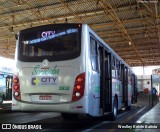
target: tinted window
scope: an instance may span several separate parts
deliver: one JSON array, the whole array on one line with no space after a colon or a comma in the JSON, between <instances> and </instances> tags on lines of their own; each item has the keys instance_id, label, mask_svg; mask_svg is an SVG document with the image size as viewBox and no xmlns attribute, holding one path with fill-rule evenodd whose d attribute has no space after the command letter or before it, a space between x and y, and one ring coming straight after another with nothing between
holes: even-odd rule
<instances>
[{"instance_id":1,"label":"tinted window","mask_svg":"<svg viewBox=\"0 0 160 132\"><path fill-rule=\"evenodd\" d=\"M97 48L97 43L91 36L90 38L90 42L91 50L90 48L91 56L91 62L92 68L94 71L98 71L98 61Z\"/></svg>"},{"instance_id":2,"label":"tinted window","mask_svg":"<svg viewBox=\"0 0 160 132\"><path fill-rule=\"evenodd\" d=\"M19 52L20 52L19 59L23 61L42 61L43 59L47 59L51 61L54 60L61 60L72 59L79 56L80 54L80 27L79 29L78 25L74 26L62 26L64 25L58 26L53 25L55 26L50 25L52 26L43 26L39 28L36 28L25 30L20 33L19 48L20 49Z\"/></svg>"},{"instance_id":3,"label":"tinted window","mask_svg":"<svg viewBox=\"0 0 160 132\"><path fill-rule=\"evenodd\" d=\"M116 60L116 74L118 79L121 79L121 74L120 61L118 60Z\"/></svg>"},{"instance_id":4,"label":"tinted window","mask_svg":"<svg viewBox=\"0 0 160 132\"><path fill-rule=\"evenodd\" d=\"M111 57L112 69L112 77L116 77L115 62L115 57L113 56Z\"/></svg>"}]
</instances>

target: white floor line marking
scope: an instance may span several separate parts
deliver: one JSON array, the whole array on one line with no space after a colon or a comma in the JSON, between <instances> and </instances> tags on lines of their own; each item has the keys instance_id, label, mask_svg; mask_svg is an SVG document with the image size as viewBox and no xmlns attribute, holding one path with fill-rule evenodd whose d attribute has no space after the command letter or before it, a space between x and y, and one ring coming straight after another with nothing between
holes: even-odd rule
<instances>
[{"instance_id":1,"label":"white floor line marking","mask_svg":"<svg viewBox=\"0 0 160 132\"><path fill-rule=\"evenodd\" d=\"M111 121L106 121L102 122L90 128L83 131L81 132L87 132L91 131L96 128L102 125L103 124L109 123ZM144 110L146 107L141 108L139 111L136 112L137 114ZM121 114L116 117L119 118L125 114L127 114L127 112L125 112Z\"/></svg>"}]
</instances>

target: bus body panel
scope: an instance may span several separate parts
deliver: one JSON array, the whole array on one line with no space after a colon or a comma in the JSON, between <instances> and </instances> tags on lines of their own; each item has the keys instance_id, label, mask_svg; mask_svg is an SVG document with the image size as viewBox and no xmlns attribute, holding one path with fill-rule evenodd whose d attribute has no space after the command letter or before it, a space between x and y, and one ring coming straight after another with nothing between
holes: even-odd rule
<instances>
[{"instance_id":1,"label":"bus body panel","mask_svg":"<svg viewBox=\"0 0 160 132\"><path fill-rule=\"evenodd\" d=\"M86 103L88 110L87 114L91 115L92 116L101 116L102 114L100 110L100 74L97 72L93 71L91 61L91 55L90 51L91 47L90 42L90 33L92 33L92 30L86 25L84 25L82 29L83 31L84 32L82 37L84 38L85 47L86 53L86 89L85 93L86 92L88 96L87 100L86 98L87 104Z\"/></svg>"},{"instance_id":2,"label":"bus body panel","mask_svg":"<svg viewBox=\"0 0 160 132\"><path fill-rule=\"evenodd\" d=\"M133 88L131 84L128 84L128 106L131 106L131 101L133 93Z\"/></svg>"},{"instance_id":3,"label":"bus body panel","mask_svg":"<svg viewBox=\"0 0 160 132\"><path fill-rule=\"evenodd\" d=\"M79 68L74 68L79 66L74 66L74 64L77 64L78 58L77 60L69 63L69 62L66 62L66 66L62 65L64 64L57 63L53 64L48 70L44 69L39 65L38 64L31 68L27 67L27 68L20 69L18 74L19 76L21 92L21 100L23 101L34 102L45 103L45 100L39 100L36 98L36 94L37 96L45 94L53 95L53 97L51 100L47 100L51 102L50 103L69 102L71 101L73 88L74 86L75 77L77 76L77 73L81 73L80 72ZM48 74L51 69L52 71L52 73ZM72 66L69 64L73 64ZM34 68L37 67L39 68Z\"/></svg>"},{"instance_id":4,"label":"bus body panel","mask_svg":"<svg viewBox=\"0 0 160 132\"><path fill-rule=\"evenodd\" d=\"M91 104L90 106L92 110L92 111L91 115L96 116L100 116L102 114L100 108L100 75L97 73L93 71L90 73L92 74L90 78L91 80L91 81L90 85L91 83L90 87L91 85L90 93L90 97L89 101L90 99L90 104Z\"/></svg>"},{"instance_id":5,"label":"bus body panel","mask_svg":"<svg viewBox=\"0 0 160 132\"><path fill-rule=\"evenodd\" d=\"M19 110L29 110L31 107L27 108L26 106L25 108L25 104L31 104L35 105L35 104L39 105L39 110L45 111L46 110L40 107L44 105L42 104L47 104L53 106L47 110L56 111L56 106L66 103L71 103L75 104L72 101L72 95L76 76L80 74L85 72L84 68L85 64L84 59L81 58L83 57L79 57L79 58L65 62L65 66L63 64L64 62L57 62L55 63L57 64L52 66L54 67L56 66L56 70L60 71L56 73L58 73L59 74L49 75L44 74L46 75L38 74L40 75L35 75L36 71L35 68L38 64L37 72L40 68L42 71L40 63L33 64L33 63L28 65L28 66L28 68L24 62L24 64L26 68L19 69L17 75L19 77L21 94L21 99L19 103ZM16 108L16 101L17 100L13 99L13 103L11 103L15 105L12 108L12 110L18 110L18 108ZM32 111L33 110L36 109L38 108L32 107ZM33 66L31 65L35 65L35 67L29 67L29 66ZM79 101L76 102L77 105ZM85 110L85 104L84 106L83 104L84 108ZM47 98L49 99L45 99L45 97ZM79 105L81 106L81 102ZM36 73L40 73L40 70L39 72ZM60 108L59 111L61 111ZM21 63L20 61L19 64Z\"/></svg>"},{"instance_id":6,"label":"bus body panel","mask_svg":"<svg viewBox=\"0 0 160 132\"><path fill-rule=\"evenodd\" d=\"M112 88L113 92L112 97L112 102L113 102L116 95L118 98L118 110L122 109L123 105L122 104L122 85L120 80L113 78L112 79Z\"/></svg>"},{"instance_id":7,"label":"bus body panel","mask_svg":"<svg viewBox=\"0 0 160 132\"><path fill-rule=\"evenodd\" d=\"M119 79L118 81L118 85L117 86L119 90L118 103L119 104L118 107L119 111L123 106L122 101L122 95L123 97L122 92L122 83Z\"/></svg>"}]
</instances>

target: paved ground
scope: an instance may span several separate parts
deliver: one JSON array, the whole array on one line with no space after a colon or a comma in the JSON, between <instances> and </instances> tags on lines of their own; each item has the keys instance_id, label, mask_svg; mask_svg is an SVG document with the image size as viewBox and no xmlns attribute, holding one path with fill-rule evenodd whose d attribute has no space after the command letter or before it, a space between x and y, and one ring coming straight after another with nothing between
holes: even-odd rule
<instances>
[{"instance_id":1,"label":"paved ground","mask_svg":"<svg viewBox=\"0 0 160 132\"><path fill-rule=\"evenodd\" d=\"M137 102L136 104L133 104L133 106L141 107L145 107L152 106L152 97L153 96L149 95L143 93L139 93L138 95ZM159 102L157 101L158 102L155 101L154 100L153 105L155 105Z\"/></svg>"}]
</instances>

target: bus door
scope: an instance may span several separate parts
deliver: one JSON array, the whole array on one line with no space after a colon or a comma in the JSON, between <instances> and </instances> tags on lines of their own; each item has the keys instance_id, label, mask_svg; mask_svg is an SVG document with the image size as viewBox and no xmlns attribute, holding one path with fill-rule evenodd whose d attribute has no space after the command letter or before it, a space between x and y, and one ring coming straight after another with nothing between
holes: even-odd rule
<instances>
[{"instance_id":1,"label":"bus door","mask_svg":"<svg viewBox=\"0 0 160 132\"><path fill-rule=\"evenodd\" d=\"M137 101L137 82L136 84L137 80L136 77L133 73L131 76L132 83L131 81L132 85L132 93L133 91L132 99L132 103L136 103Z\"/></svg>"},{"instance_id":2,"label":"bus door","mask_svg":"<svg viewBox=\"0 0 160 132\"><path fill-rule=\"evenodd\" d=\"M7 76L6 79L6 98L7 100L11 100L12 98L12 86L13 80L13 76Z\"/></svg>"},{"instance_id":3,"label":"bus door","mask_svg":"<svg viewBox=\"0 0 160 132\"><path fill-rule=\"evenodd\" d=\"M106 54L105 59L105 73L104 71L105 77L105 83L106 97L105 96L106 100L106 105L105 108L106 106L106 111L109 112L113 111L112 110L112 77L111 62L111 53L109 53L105 52L105 56Z\"/></svg>"},{"instance_id":4,"label":"bus door","mask_svg":"<svg viewBox=\"0 0 160 132\"><path fill-rule=\"evenodd\" d=\"M135 98L134 99L135 103L137 103L137 92L138 94L137 87L137 77L134 73L134 94Z\"/></svg>"},{"instance_id":5,"label":"bus door","mask_svg":"<svg viewBox=\"0 0 160 132\"><path fill-rule=\"evenodd\" d=\"M128 104L128 69L129 68L125 67L125 105L127 108Z\"/></svg>"},{"instance_id":6,"label":"bus door","mask_svg":"<svg viewBox=\"0 0 160 132\"><path fill-rule=\"evenodd\" d=\"M122 78L122 101L123 107L127 107L128 105L128 68L124 66L126 65L122 64L121 64Z\"/></svg>"},{"instance_id":7,"label":"bus door","mask_svg":"<svg viewBox=\"0 0 160 132\"><path fill-rule=\"evenodd\" d=\"M100 108L102 109L102 113L104 114L111 111L112 107L111 108L112 104L112 89L110 88L112 88L111 84L112 86L111 73L111 54L107 52L104 48L105 47L99 47L99 54L100 70Z\"/></svg>"}]
</instances>

